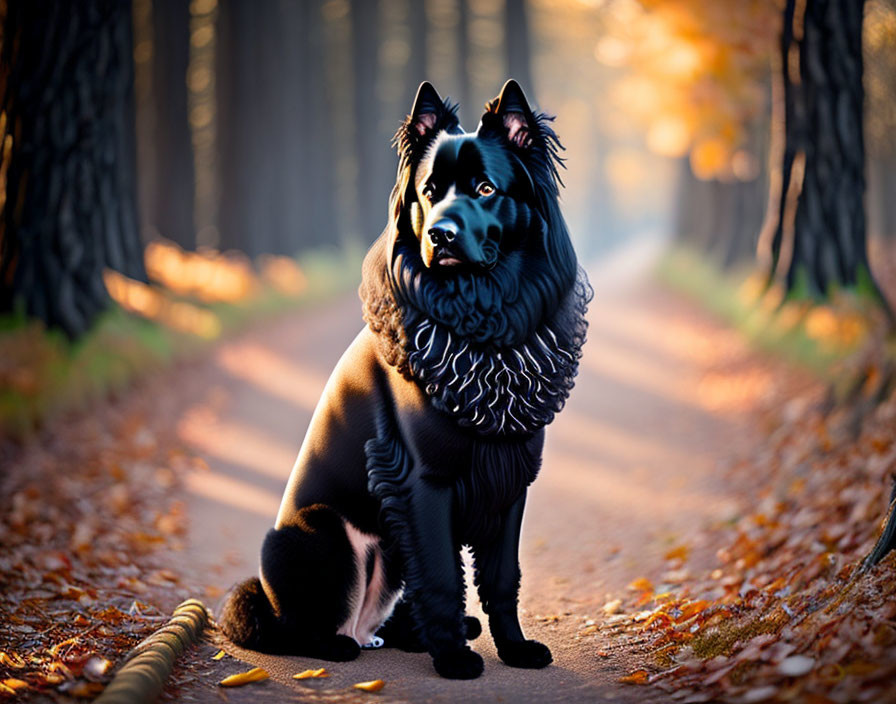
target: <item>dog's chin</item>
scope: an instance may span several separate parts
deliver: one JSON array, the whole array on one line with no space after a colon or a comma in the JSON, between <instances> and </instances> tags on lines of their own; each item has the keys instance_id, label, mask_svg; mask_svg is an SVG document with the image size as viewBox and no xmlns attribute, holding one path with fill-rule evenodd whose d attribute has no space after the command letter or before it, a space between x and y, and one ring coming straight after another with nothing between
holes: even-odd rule
<instances>
[{"instance_id":1,"label":"dog's chin","mask_svg":"<svg viewBox=\"0 0 896 704\"><path fill-rule=\"evenodd\" d=\"M445 252L429 253L424 250L421 254L421 259L426 268L435 272L441 272L447 275L457 275L465 272L476 273L486 273L494 267L494 263L481 263L471 262L458 256L452 252Z\"/></svg>"},{"instance_id":2,"label":"dog's chin","mask_svg":"<svg viewBox=\"0 0 896 704\"><path fill-rule=\"evenodd\" d=\"M425 248L421 253L421 259L423 263L428 269L437 271L441 270L446 272L459 271L467 268L468 263L450 252L434 252Z\"/></svg>"}]
</instances>

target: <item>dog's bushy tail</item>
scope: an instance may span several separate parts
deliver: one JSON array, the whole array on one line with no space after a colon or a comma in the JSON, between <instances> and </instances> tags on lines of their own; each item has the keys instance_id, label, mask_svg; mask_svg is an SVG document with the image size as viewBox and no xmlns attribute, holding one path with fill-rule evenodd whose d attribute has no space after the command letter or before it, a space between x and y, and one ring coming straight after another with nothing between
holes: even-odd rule
<instances>
[{"instance_id":1,"label":"dog's bushy tail","mask_svg":"<svg viewBox=\"0 0 896 704\"><path fill-rule=\"evenodd\" d=\"M282 648L282 628L264 591L258 577L252 577L234 586L226 596L218 622L225 636L237 645L252 650L277 654Z\"/></svg>"}]
</instances>

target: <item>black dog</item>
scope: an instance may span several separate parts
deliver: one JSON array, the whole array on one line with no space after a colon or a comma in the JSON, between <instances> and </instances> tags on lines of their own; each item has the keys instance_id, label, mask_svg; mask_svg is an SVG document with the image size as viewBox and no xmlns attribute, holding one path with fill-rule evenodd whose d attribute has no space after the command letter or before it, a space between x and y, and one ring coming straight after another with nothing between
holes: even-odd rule
<instances>
[{"instance_id":1,"label":"black dog","mask_svg":"<svg viewBox=\"0 0 896 704\"><path fill-rule=\"evenodd\" d=\"M574 381L586 329L584 313L592 292L578 265L558 206L557 139L545 116L533 114L518 84L511 80L487 107L476 133L463 133L452 108L427 82L421 85L411 114L395 136L400 159L388 226L365 258L361 289L366 325L339 362L318 405L291 476L275 525L262 546L261 577L242 582L229 594L220 620L226 636L247 648L339 660L350 660L371 643L429 652L440 676L473 679L482 673L483 661L466 643L480 632L478 620L464 617L464 587L459 554L462 544L472 547L477 588L500 658L511 667L541 668L553 661L547 646L524 637L516 614L519 585L518 543L527 488L539 471L545 426L563 406Z\"/></svg>"}]
</instances>

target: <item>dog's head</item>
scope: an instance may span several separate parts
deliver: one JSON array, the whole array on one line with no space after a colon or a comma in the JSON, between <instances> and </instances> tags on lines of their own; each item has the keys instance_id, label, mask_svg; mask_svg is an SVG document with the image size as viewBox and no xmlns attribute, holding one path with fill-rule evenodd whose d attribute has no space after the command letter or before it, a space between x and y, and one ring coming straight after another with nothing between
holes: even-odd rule
<instances>
[{"instance_id":1,"label":"dog's head","mask_svg":"<svg viewBox=\"0 0 896 704\"><path fill-rule=\"evenodd\" d=\"M424 267L453 275L448 269L481 273L494 269L502 257L523 246L530 235L542 236L559 214L551 212L550 202L557 199L556 149L559 145L544 116L534 115L520 86L510 79L496 98L489 102L476 133L464 133L457 122L454 108L441 99L430 83L421 84L412 111L396 137L401 159L398 182L392 199L399 237L411 234L419 244L419 256ZM565 231L554 236L564 239Z\"/></svg>"},{"instance_id":2,"label":"dog's head","mask_svg":"<svg viewBox=\"0 0 896 704\"><path fill-rule=\"evenodd\" d=\"M442 100L430 83L420 85L412 110L394 138L400 156L397 179L390 201L390 221L382 237L369 254L361 291L371 322L380 315L373 310L382 297L394 298L405 324L421 315L444 325L462 338L511 346L532 333L557 307L575 283L577 263L558 203L558 141L547 116L533 112L520 86L511 79L496 98L487 104L476 132L463 132L452 105Z\"/></svg>"}]
</instances>

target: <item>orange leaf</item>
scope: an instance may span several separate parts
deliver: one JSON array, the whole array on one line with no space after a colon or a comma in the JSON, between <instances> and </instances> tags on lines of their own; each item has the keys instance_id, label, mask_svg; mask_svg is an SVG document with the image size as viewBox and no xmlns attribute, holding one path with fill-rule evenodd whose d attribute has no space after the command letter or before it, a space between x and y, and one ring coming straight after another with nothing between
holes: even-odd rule
<instances>
[{"instance_id":1,"label":"orange leaf","mask_svg":"<svg viewBox=\"0 0 896 704\"><path fill-rule=\"evenodd\" d=\"M687 545L681 545L666 552L664 556L666 560L671 560L678 559L683 561L688 559L689 549Z\"/></svg>"},{"instance_id":2,"label":"orange leaf","mask_svg":"<svg viewBox=\"0 0 896 704\"><path fill-rule=\"evenodd\" d=\"M710 604L710 602L703 600L697 600L686 605L681 608L681 615L675 620L679 623L686 621L705 610Z\"/></svg>"},{"instance_id":3,"label":"orange leaf","mask_svg":"<svg viewBox=\"0 0 896 704\"><path fill-rule=\"evenodd\" d=\"M299 680L313 678L325 678L331 676L324 668L313 670L307 670L293 675L293 679Z\"/></svg>"},{"instance_id":4,"label":"orange leaf","mask_svg":"<svg viewBox=\"0 0 896 704\"><path fill-rule=\"evenodd\" d=\"M385 681L378 679L371 681L363 682L354 684L353 688L369 692L376 692L381 690L385 685Z\"/></svg>"},{"instance_id":5,"label":"orange leaf","mask_svg":"<svg viewBox=\"0 0 896 704\"><path fill-rule=\"evenodd\" d=\"M88 698L93 699L104 690L105 686L102 683L82 681L76 683L73 687L65 692L69 695L80 698Z\"/></svg>"},{"instance_id":6,"label":"orange leaf","mask_svg":"<svg viewBox=\"0 0 896 704\"><path fill-rule=\"evenodd\" d=\"M48 668L51 673L57 674L67 679L71 679L75 676L70 669L61 661L54 661L49 664Z\"/></svg>"},{"instance_id":7,"label":"orange leaf","mask_svg":"<svg viewBox=\"0 0 896 704\"><path fill-rule=\"evenodd\" d=\"M638 670L629 675L617 679L620 683L633 684L637 684L641 685L646 684L649 676L647 671L642 669L643 670Z\"/></svg>"},{"instance_id":8,"label":"orange leaf","mask_svg":"<svg viewBox=\"0 0 896 704\"><path fill-rule=\"evenodd\" d=\"M653 624L659 621L659 626L664 627L670 625L672 621L668 614L660 611L653 614L644 622L643 627L645 629L649 628Z\"/></svg>"},{"instance_id":9,"label":"orange leaf","mask_svg":"<svg viewBox=\"0 0 896 704\"><path fill-rule=\"evenodd\" d=\"M78 637L73 637L62 641L51 647L48 652L53 657L57 657L60 651L67 646L76 644L78 641Z\"/></svg>"},{"instance_id":10,"label":"orange leaf","mask_svg":"<svg viewBox=\"0 0 896 704\"><path fill-rule=\"evenodd\" d=\"M7 653L0 650L0 663L14 669L23 669L26 665L25 661L19 656L14 653Z\"/></svg>"},{"instance_id":11,"label":"orange leaf","mask_svg":"<svg viewBox=\"0 0 896 704\"><path fill-rule=\"evenodd\" d=\"M3 679L2 683L4 686L14 691L14 692L21 689L25 689L29 687L28 683L22 680L14 678Z\"/></svg>"},{"instance_id":12,"label":"orange leaf","mask_svg":"<svg viewBox=\"0 0 896 704\"><path fill-rule=\"evenodd\" d=\"M628 589L638 591L645 591L652 592L654 589L653 585L647 578L641 577L633 581L628 585Z\"/></svg>"},{"instance_id":13,"label":"orange leaf","mask_svg":"<svg viewBox=\"0 0 896 704\"><path fill-rule=\"evenodd\" d=\"M267 679L270 675L266 670L256 667L246 672L235 674L224 678L219 684L219 686L230 687L242 686L242 685Z\"/></svg>"}]
</instances>

